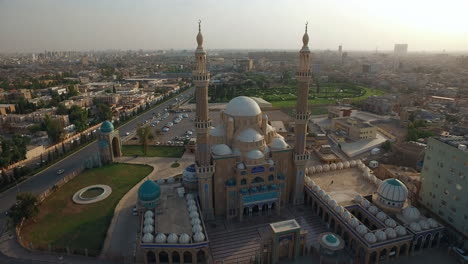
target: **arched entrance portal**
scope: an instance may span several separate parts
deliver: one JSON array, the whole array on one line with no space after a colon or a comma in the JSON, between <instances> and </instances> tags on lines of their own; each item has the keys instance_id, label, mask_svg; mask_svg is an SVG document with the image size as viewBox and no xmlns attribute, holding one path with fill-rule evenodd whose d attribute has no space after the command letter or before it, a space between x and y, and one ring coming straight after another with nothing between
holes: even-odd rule
<instances>
[{"instance_id":1,"label":"arched entrance portal","mask_svg":"<svg viewBox=\"0 0 468 264\"><path fill-rule=\"evenodd\" d=\"M118 157L121 156L121 152L119 140L117 137L114 137L112 140L112 153L114 157Z\"/></svg>"},{"instance_id":2,"label":"arched entrance portal","mask_svg":"<svg viewBox=\"0 0 468 264\"><path fill-rule=\"evenodd\" d=\"M147 263L150 264L156 264L156 257L154 252L152 251L148 251L147 254Z\"/></svg>"},{"instance_id":3,"label":"arched entrance portal","mask_svg":"<svg viewBox=\"0 0 468 264\"><path fill-rule=\"evenodd\" d=\"M197 263L206 263L206 256L204 251L202 250L201 250L197 252Z\"/></svg>"},{"instance_id":4,"label":"arched entrance portal","mask_svg":"<svg viewBox=\"0 0 468 264\"><path fill-rule=\"evenodd\" d=\"M162 263L168 263L169 261L169 256L167 252L163 251L162 250L159 254L159 262Z\"/></svg>"}]
</instances>

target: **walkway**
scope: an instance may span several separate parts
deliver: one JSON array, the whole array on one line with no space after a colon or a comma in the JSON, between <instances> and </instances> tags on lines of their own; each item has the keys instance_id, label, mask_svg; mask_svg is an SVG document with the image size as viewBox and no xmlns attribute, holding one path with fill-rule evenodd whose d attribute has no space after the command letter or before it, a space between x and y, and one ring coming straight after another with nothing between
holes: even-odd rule
<instances>
[{"instance_id":1,"label":"walkway","mask_svg":"<svg viewBox=\"0 0 468 264\"><path fill-rule=\"evenodd\" d=\"M116 260L131 259L136 255L138 225L138 216L133 216L132 208L135 206L137 199L137 193L140 183L138 183L121 199L115 209L113 218L109 227L101 254L101 258ZM180 158L139 157L127 156L116 158L116 162L136 164L145 164L153 167L154 169L147 178L154 180L171 177L182 173L185 168L194 162L194 154L186 153ZM176 161L181 165L174 169L170 166Z\"/></svg>"}]
</instances>

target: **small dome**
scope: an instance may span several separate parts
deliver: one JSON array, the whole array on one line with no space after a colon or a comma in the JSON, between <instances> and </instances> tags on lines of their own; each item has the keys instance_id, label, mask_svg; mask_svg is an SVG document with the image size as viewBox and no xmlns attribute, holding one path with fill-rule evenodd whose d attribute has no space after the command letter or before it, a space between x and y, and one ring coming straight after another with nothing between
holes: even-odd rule
<instances>
[{"instance_id":1,"label":"small dome","mask_svg":"<svg viewBox=\"0 0 468 264\"><path fill-rule=\"evenodd\" d=\"M331 171L332 170L336 170L337 169L337 165L334 163L333 162L330 166Z\"/></svg>"},{"instance_id":2,"label":"small dome","mask_svg":"<svg viewBox=\"0 0 468 264\"><path fill-rule=\"evenodd\" d=\"M330 201L331 197L327 194L323 197L326 202Z\"/></svg>"},{"instance_id":3,"label":"small dome","mask_svg":"<svg viewBox=\"0 0 468 264\"><path fill-rule=\"evenodd\" d=\"M350 162L349 161L345 161L344 163L343 161L343 167L346 169L350 167Z\"/></svg>"},{"instance_id":4,"label":"small dome","mask_svg":"<svg viewBox=\"0 0 468 264\"><path fill-rule=\"evenodd\" d=\"M198 178L196 172L195 164L192 164L185 168L185 169L182 174L182 176L183 182L187 182L194 183L198 182Z\"/></svg>"},{"instance_id":5,"label":"small dome","mask_svg":"<svg viewBox=\"0 0 468 264\"><path fill-rule=\"evenodd\" d=\"M195 205L196 205L196 203L194 199L189 199L191 200L187 200L187 204L188 206Z\"/></svg>"},{"instance_id":6,"label":"small dome","mask_svg":"<svg viewBox=\"0 0 468 264\"><path fill-rule=\"evenodd\" d=\"M351 160L350 163L350 167L352 167L356 166L356 161L355 160Z\"/></svg>"},{"instance_id":7,"label":"small dome","mask_svg":"<svg viewBox=\"0 0 468 264\"><path fill-rule=\"evenodd\" d=\"M396 224L395 220L394 220L390 218L386 219L385 222L386 226L394 228L395 226L396 228Z\"/></svg>"},{"instance_id":8,"label":"small dome","mask_svg":"<svg viewBox=\"0 0 468 264\"><path fill-rule=\"evenodd\" d=\"M145 219L147 217L153 217L154 215L154 214L151 210L147 210L144 215Z\"/></svg>"},{"instance_id":9,"label":"small dome","mask_svg":"<svg viewBox=\"0 0 468 264\"><path fill-rule=\"evenodd\" d=\"M209 132L210 134L210 136L219 137L221 137L225 135L225 129L223 125L218 125L220 126L212 127Z\"/></svg>"},{"instance_id":10,"label":"small dome","mask_svg":"<svg viewBox=\"0 0 468 264\"><path fill-rule=\"evenodd\" d=\"M317 165L316 167L316 171L319 173L323 171L323 169L322 165Z\"/></svg>"},{"instance_id":11,"label":"small dome","mask_svg":"<svg viewBox=\"0 0 468 264\"><path fill-rule=\"evenodd\" d=\"M161 193L160 186L155 182L151 180L145 180L143 184L142 183L138 189L138 196L140 201L151 201L155 200L159 198Z\"/></svg>"},{"instance_id":12,"label":"small dome","mask_svg":"<svg viewBox=\"0 0 468 264\"><path fill-rule=\"evenodd\" d=\"M100 127L100 132L103 133L110 133L114 131L114 127L112 123L111 122L107 120L108 121L103 122Z\"/></svg>"},{"instance_id":13,"label":"small dome","mask_svg":"<svg viewBox=\"0 0 468 264\"><path fill-rule=\"evenodd\" d=\"M158 233L155 239L155 242L158 243L166 243L167 238L165 234L163 233Z\"/></svg>"},{"instance_id":14,"label":"small dome","mask_svg":"<svg viewBox=\"0 0 468 264\"><path fill-rule=\"evenodd\" d=\"M197 211L192 211L191 213L190 211L190 216L192 219L195 218L199 218L199 215Z\"/></svg>"},{"instance_id":15,"label":"small dome","mask_svg":"<svg viewBox=\"0 0 468 264\"><path fill-rule=\"evenodd\" d=\"M291 147L285 142L283 138L277 137L273 139L270 145L271 148L274 149L287 149Z\"/></svg>"},{"instance_id":16,"label":"small dome","mask_svg":"<svg viewBox=\"0 0 468 264\"><path fill-rule=\"evenodd\" d=\"M195 225L192 227L192 231L193 233L202 232L203 229L201 225L197 224L199 225Z\"/></svg>"},{"instance_id":17,"label":"small dome","mask_svg":"<svg viewBox=\"0 0 468 264\"><path fill-rule=\"evenodd\" d=\"M328 172L330 169L330 165L326 164L324 165L323 166L323 170L324 172Z\"/></svg>"},{"instance_id":18,"label":"small dome","mask_svg":"<svg viewBox=\"0 0 468 264\"><path fill-rule=\"evenodd\" d=\"M402 212L403 212L403 216L409 221L415 221L419 219L420 217L420 213L418 209L416 207L412 206L407 206L409 207L404 208Z\"/></svg>"},{"instance_id":19,"label":"small dome","mask_svg":"<svg viewBox=\"0 0 468 264\"><path fill-rule=\"evenodd\" d=\"M344 219L347 221L351 218L351 216L350 212L346 210L343 214Z\"/></svg>"},{"instance_id":20,"label":"small dome","mask_svg":"<svg viewBox=\"0 0 468 264\"><path fill-rule=\"evenodd\" d=\"M150 233L145 233L142 238L142 242L145 243L152 243L154 239L154 236Z\"/></svg>"},{"instance_id":21,"label":"small dome","mask_svg":"<svg viewBox=\"0 0 468 264\"><path fill-rule=\"evenodd\" d=\"M145 218L144 223L144 225L153 225L154 223L154 222L153 218Z\"/></svg>"},{"instance_id":22,"label":"small dome","mask_svg":"<svg viewBox=\"0 0 468 264\"><path fill-rule=\"evenodd\" d=\"M179 239L179 243L182 244L186 244L190 242L190 236L188 234L184 233L180 235Z\"/></svg>"},{"instance_id":23,"label":"small dome","mask_svg":"<svg viewBox=\"0 0 468 264\"><path fill-rule=\"evenodd\" d=\"M378 212L377 215L376 215L379 220L384 221L389 217L385 214L385 213L381 211L382 212Z\"/></svg>"},{"instance_id":24,"label":"small dome","mask_svg":"<svg viewBox=\"0 0 468 264\"><path fill-rule=\"evenodd\" d=\"M331 207L334 208L337 204L338 203L334 200L329 200L328 202Z\"/></svg>"},{"instance_id":25,"label":"small dome","mask_svg":"<svg viewBox=\"0 0 468 264\"><path fill-rule=\"evenodd\" d=\"M406 201L408 193L408 189L406 187L402 182L397 179L391 178L392 179L387 179L382 182L379 186L377 192L380 198L382 198L385 202L392 203L398 203L402 206L405 201Z\"/></svg>"},{"instance_id":26,"label":"small dome","mask_svg":"<svg viewBox=\"0 0 468 264\"><path fill-rule=\"evenodd\" d=\"M312 188L314 192L319 192L321 190L319 186L318 185L314 185L316 186L312 186L314 187Z\"/></svg>"},{"instance_id":27,"label":"small dome","mask_svg":"<svg viewBox=\"0 0 468 264\"><path fill-rule=\"evenodd\" d=\"M174 183L175 182L175 178L173 177L169 177L167 180L168 183Z\"/></svg>"},{"instance_id":28,"label":"small dome","mask_svg":"<svg viewBox=\"0 0 468 264\"><path fill-rule=\"evenodd\" d=\"M193 218L191 221L192 226L199 225L201 224L201 220L198 218Z\"/></svg>"},{"instance_id":29,"label":"small dome","mask_svg":"<svg viewBox=\"0 0 468 264\"><path fill-rule=\"evenodd\" d=\"M261 114L261 110L257 103L252 99L252 98L244 96L240 96L232 99L227 105L224 112L229 115L237 117L252 117Z\"/></svg>"},{"instance_id":30,"label":"small dome","mask_svg":"<svg viewBox=\"0 0 468 264\"><path fill-rule=\"evenodd\" d=\"M190 205L188 208L189 212L195 211L196 213L197 211L197 206L195 205Z\"/></svg>"},{"instance_id":31,"label":"small dome","mask_svg":"<svg viewBox=\"0 0 468 264\"><path fill-rule=\"evenodd\" d=\"M379 211L377 207L373 205L369 207L368 210L368 211L374 215L376 215Z\"/></svg>"},{"instance_id":32,"label":"small dome","mask_svg":"<svg viewBox=\"0 0 468 264\"><path fill-rule=\"evenodd\" d=\"M435 220L431 218L430 217L427 221L431 228L435 228L439 226L438 222Z\"/></svg>"},{"instance_id":33,"label":"small dome","mask_svg":"<svg viewBox=\"0 0 468 264\"><path fill-rule=\"evenodd\" d=\"M359 222L357 218L353 217L354 218L350 218L348 221L348 222L353 228L357 228L355 227L359 226Z\"/></svg>"},{"instance_id":34,"label":"small dome","mask_svg":"<svg viewBox=\"0 0 468 264\"><path fill-rule=\"evenodd\" d=\"M313 174L314 173L316 172L316 167L315 166L311 166L309 169L309 172Z\"/></svg>"},{"instance_id":35,"label":"small dome","mask_svg":"<svg viewBox=\"0 0 468 264\"><path fill-rule=\"evenodd\" d=\"M344 166L342 162L338 162L336 166L338 167L336 168L340 170L343 169Z\"/></svg>"},{"instance_id":36,"label":"small dome","mask_svg":"<svg viewBox=\"0 0 468 264\"><path fill-rule=\"evenodd\" d=\"M421 220L420 219L419 224L421 228L421 229L425 230L430 228L430 227L427 221L425 220Z\"/></svg>"},{"instance_id":37,"label":"small dome","mask_svg":"<svg viewBox=\"0 0 468 264\"><path fill-rule=\"evenodd\" d=\"M379 230L375 232L375 235L378 241L385 241L387 238L386 233L384 231L380 230Z\"/></svg>"},{"instance_id":38,"label":"small dome","mask_svg":"<svg viewBox=\"0 0 468 264\"><path fill-rule=\"evenodd\" d=\"M414 231L417 232L421 231L421 227L418 223L414 222L410 224L410 228Z\"/></svg>"},{"instance_id":39,"label":"small dome","mask_svg":"<svg viewBox=\"0 0 468 264\"><path fill-rule=\"evenodd\" d=\"M237 165L237 169L244 170L245 170L246 167L245 167L244 163L238 163Z\"/></svg>"},{"instance_id":40,"label":"small dome","mask_svg":"<svg viewBox=\"0 0 468 264\"><path fill-rule=\"evenodd\" d=\"M361 203L363 199L364 198L360 195L356 195L354 198L354 201L358 203Z\"/></svg>"},{"instance_id":41,"label":"small dome","mask_svg":"<svg viewBox=\"0 0 468 264\"><path fill-rule=\"evenodd\" d=\"M169 234L169 235L167 239L167 242L170 244L175 244L177 243L179 239L177 235L178 234L173 233Z\"/></svg>"},{"instance_id":42,"label":"small dome","mask_svg":"<svg viewBox=\"0 0 468 264\"><path fill-rule=\"evenodd\" d=\"M321 190L318 192L319 196L324 197L325 195L325 191L323 190Z\"/></svg>"},{"instance_id":43,"label":"small dome","mask_svg":"<svg viewBox=\"0 0 468 264\"><path fill-rule=\"evenodd\" d=\"M371 206L370 202L366 199L363 198L360 204L362 204L360 205L367 209L368 208Z\"/></svg>"},{"instance_id":44,"label":"small dome","mask_svg":"<svg viewBox=\"0 0 468 264\"><path fill-rule=\"evenodd\" d=\"M342 214L344 211L344 207L340 205L339 205L335 207L335 211L339 214Z\"/></svg>"},{"instance_id":45,"label":"small dome","mask_svg":"<svg viewBox=\"0 0 468 264\"><path fill-rule=\"evenodd\" d=\"M227 155L231 155L232 153L232 151L230 147L225 144L216 144L211 147L211 150L214 155L220 156Z\"/></svg>"},{"instance_id":46,"label":"small dome","mask_svg":"<svg viewBox=\"0 0 468 264\"><path fill-rule=\"evenodd\" d=\"M361 224L356 227L356 231L362 236L366 234L367 232L368 234L368 230L366 226Z\"/></svg>"},{"instance_id":47,"label":"small dome","mask_svg":"<svg viewBox=\"0 0 468 264\"><path fill-rule=\"evenodd\" d=\"M407 234L406 228L400 225L399 224L396 228L395 226L395 230L398 236L402 236Z\"/></svg>"},{"instance_id":48,"label":"small dome","mask_svg":"<svg viewBox=\"0 0 468 264\"><path fill-rule=\"evenodd\" d=\"M364 238L365 238L367 242L371 243L375 243L377 240L376 236L372 233L369 233L365 234Z\"/></svg>"},{"instance_id":49,"label":"small dome","mask_svg":"<svg viewBox=\"0 0 468 264\"><path fill-rule=\"evenodd\" d=\"M356 162L357 165L363 164L362 160L361 159L357 159Z\"/></svg>"},{"instance_id":50,"label":"small dome","mask_svg":"<svg viewBox=\"0 0 468 264\"><path fill-rule=\"evenodd\" d=\"M328 246L335 247L339 245L340 244L340 240L333 234L328 234L322 237L322 242L326 244Z\"/></svg>"},{"instance_id":51,"label":"small dome","mask_svg":"<svg viewBox=\"0 0 468 264\"><path fill-rule=\"evenodd\" d=\"M205 240L205 237L203 233L202 232L198 232L196 233L195 233L193 237L195 242L201 242Z\"/></svg>"},{"instance_id":52,"label":"small dome","mask_svg":"<svg viewBox=\"0 0 468 264\"><path fill-rule=\"evenodd\" d=\"M193 194L190 193L186 195L186 200L191 200L192 199L193 201L194 197Z\"/></svg>"},{"instance_id":53,"label":"small dome","mask_svg":"<svg viewBox=\"0 0 468 264\"><path fill-rule=\"evenodd\" d=\"M270 166L274 166L274 161L272 159L268 159L267 162Z\"/></svg>"},{"instance_id":54,"label":"small dome","mask_svg":"<svg viewBox=\"0 0 468 264\"><path fill-rule=\"evenodd\" d=\"M362 164L358 164L358 168L362 170L364 170L366 166L365 165L361 163Z\"/></svg>"},{"instance_id":55,"label":"small dome","mask_svg":"<svg viewBox=\"0 0 468 264\"><path fill-rule=\"evenodd\" d=\"M247 158L255 160L258 159L264 158L264 154L259 150L255 149L250 151L246 154L246 156Z\"/></svg>"},{"instance_id":56,"label":"small dome","mask_svg":"<svg viewBox=\"0 0 468 264\"><path fill-rule=\"evenodd\" d=\"M386 228L385 231L386 236L390 239L396 238L397 236L396 231L392 228Z\"/></svg>"},{"instance_id":57,"label":"small dome","mask_svg":"<svg viewBox=\"0 0 468 264\"><path fill-rule=\"evenodd\" d=\"M236 138L238 140L241 142L257 142L263 140L264 137L256 130L252 128L246 128L239 133Z\"/></svg>"},{"instance_id":58,"label":"small dome","mask_svg":"<svg viewBox=\"0 0 468 264\"><path fill-rule=\"evenodd\" d=\"M143 233L151 233L155 230L154 229L153 225L145 225L143 229Z\"/></svg>"}]
</instances>

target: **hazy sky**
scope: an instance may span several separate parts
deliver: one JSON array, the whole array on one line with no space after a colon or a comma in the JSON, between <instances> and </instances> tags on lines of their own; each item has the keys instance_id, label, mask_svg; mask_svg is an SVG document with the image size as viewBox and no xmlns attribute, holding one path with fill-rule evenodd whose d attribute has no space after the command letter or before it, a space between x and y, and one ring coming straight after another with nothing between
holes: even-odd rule
<instances>
[{"instance_id":1,"label":"hazy sky","mask_svg":"<svg viewBox=\"0 0 468 264\"><path fill-rule=\"evenodd\" d=\"M196 45L197 19L202 19L202 27L206 49L300 49L305 20L309 21L310 49L336 49L341 42L346 50L391 50L395 43L409 43L409 51L440 51L444 49L448 51L468 50L468 0L330 0L324 1L304 0L104 0L0 0L0 52L58 50L148 49L194 49Z\"/></svg>"}]
</instances>

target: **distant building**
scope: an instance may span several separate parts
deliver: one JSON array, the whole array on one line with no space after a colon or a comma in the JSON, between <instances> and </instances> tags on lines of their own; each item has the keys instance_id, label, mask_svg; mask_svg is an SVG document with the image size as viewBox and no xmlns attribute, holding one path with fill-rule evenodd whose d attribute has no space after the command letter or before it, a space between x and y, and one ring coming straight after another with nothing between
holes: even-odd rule
<instances>
[{"instance_id":1,"label":"distant building","mask_svg":"<svg viewBox=\"0 0 468 264\"><path fill-rule=\"evenodd\" d=\"M394 54L397 55L403 55L407 54L408 48L408 44L395 44L394 49Z\"/></svg>"},{"instance_id":2,"label":"distant building","mask_svg":"<svg viewBox=\"0 0 468 264\"><path fill-rule=\"evenodd\" d=\"M247 59L241 59L237 60L237 65L238 69L242 71L243 72L247 72L252 70L253 68L253 60L249 58L245 58Z\"/></svg>"},{"instance_id":3,"label":"distant building","mask_svg":"<svg viewBox=\"0 0 468 264\"><path fill-rule=\"evenodd\" d=\"M377 132L377 128L374 126L359 119L351 117L347 117L345 118L338 118L332 119L332 129L335 131L345 132L344 133L347 137L352 140L375 139Z\"/></svg>"},{"instance_id":4,"label":"distant building","mask_svg":"<svg viewBox=\"0 0 468 264\"><path fill-rule=\"evenodd\" d=\"M12 113L16 112L15 111L15 105L13 104L0 104L0 115L2 116Z\"/></svg>"},{"instance_id":5,"label":"distant building","mask_svg":"<svg viewBox=\"0 0 468 264\"><path fill-rule=\"evenodd\" d=\"M329 119L336 118L348 117L352 115L353 111L354 112L356 111L350 107L338 106L332 106L328 108L328 117Z\"/></svg>"},{"instance_id":6,"label":"distant building","mask_svg":"<svg viewBox=\"0 0 468 264\"><path fill-rule=\"evenodd\" d=\"M430 138L425 156L423 169L421 174L422 180L422 184L419 196L422 203L430 210L465 236L468 236L468 209L467 211L468 200L466 179L468 175L468 153L467 149L468 141L468 137L456 136L448 136L450 137Z\"/></svg>"}]
</instances>

